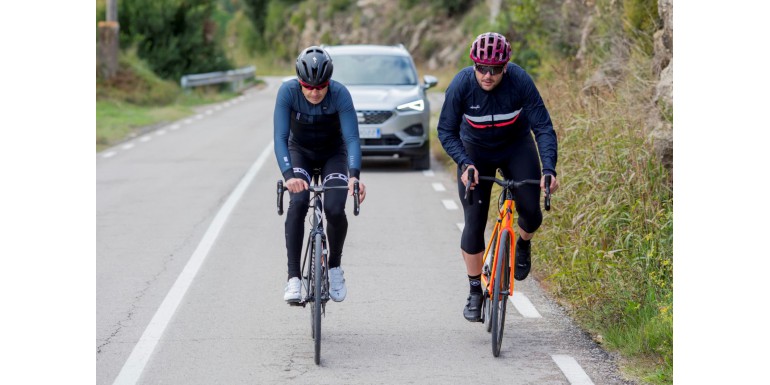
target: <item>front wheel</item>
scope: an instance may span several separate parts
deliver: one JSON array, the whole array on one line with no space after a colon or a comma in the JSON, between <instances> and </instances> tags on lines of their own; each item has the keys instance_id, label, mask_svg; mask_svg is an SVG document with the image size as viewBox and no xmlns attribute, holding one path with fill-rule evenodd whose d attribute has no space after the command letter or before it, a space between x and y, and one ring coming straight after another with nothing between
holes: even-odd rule
<instances>
[{"instance_id":1,"label":"front wheel","mask_svg":"<svg viewBox=\"0 0 770 385\"><path fill-rule=\"evenodd\" d=\"M315 362L318 366L320 363L321 337L322 294L322 282L323 274L322 267L322 236L319 234L314 237L314 248L313 252L314 260L314 290L312 311L313 323L313 333L315 345Z\"/></svg>"},{"instance_id":2,"label":"front wheel","mask_svg":"<svg viewBox=\"0 0 770 385\"><path fill-rule=\"evenodd\" d=\"M510 252L511 248L510 235L509 231L505 231L501 234L500 245L494 267L495 271L495 281L493 284L493 296L490 304L491 308L492 349L494 357L498 357L500 353L505 322L505 316L510 283Z\"/></svg>"}]
</instances>

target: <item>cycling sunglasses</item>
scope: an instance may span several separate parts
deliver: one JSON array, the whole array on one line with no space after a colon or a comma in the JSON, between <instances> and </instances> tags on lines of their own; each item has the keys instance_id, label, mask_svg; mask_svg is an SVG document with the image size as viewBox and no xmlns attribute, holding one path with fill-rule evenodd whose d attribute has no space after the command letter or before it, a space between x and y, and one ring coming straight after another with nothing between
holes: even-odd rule
<instances>
[{"instance_id":1,"label":"cycling sunglasses","mask_svg":"<svg viewBox=\"0 0 770 385\"><path fill-rule=\"evenodd\" d=\"M310 90L320 90L324 89L329 85L328 81L317 86L314 86L306 83L301 80L299 80L299 82L303 88Z\"/></svg>"},{"instance_id":2,"label":"cycling sunglasses","mask_svg":"<svg viewBox=\"0 0 770 385\"><path fill-rule=\"evenodd\" d=\"M476 64L474 69L483 75L489 74L494 75L498 75L502 73L504 69L504 66L496 66L484 65Z\"/></svg>"}]
</instances>

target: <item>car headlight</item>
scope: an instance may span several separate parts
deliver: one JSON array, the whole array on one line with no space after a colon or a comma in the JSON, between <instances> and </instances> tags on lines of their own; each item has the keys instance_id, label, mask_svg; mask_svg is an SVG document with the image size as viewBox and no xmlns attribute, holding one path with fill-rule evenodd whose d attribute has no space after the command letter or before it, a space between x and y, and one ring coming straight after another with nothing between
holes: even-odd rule
<instances>
[{"instance_id":1,"label":"car headlight","mask_svg":"<svg viewBox=\"0 0 770 385\"><path fill-rule=\"evenodd\" d=\"M407 103L397 106L397 110L402 111L410 110L419 111L423 111L425 106L424 102L425 101L421 99L411 102Z\"/></svg>"}]
</instances>

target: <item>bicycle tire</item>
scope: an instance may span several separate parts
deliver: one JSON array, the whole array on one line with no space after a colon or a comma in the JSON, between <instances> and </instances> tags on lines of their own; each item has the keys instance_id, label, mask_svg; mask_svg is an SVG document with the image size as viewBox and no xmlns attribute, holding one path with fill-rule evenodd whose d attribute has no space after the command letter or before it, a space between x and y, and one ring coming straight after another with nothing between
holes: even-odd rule
<instances>
[{"instance_id":1,"label":"bicycle tire","mask_svg":"<svg viewBox=\"0 0 770 385\"><path fill-rule=\"evenodd\" d=\"M314 359L316 364L320 366L321 336L322 295L323 272L322 261L322 237L320 234L316 234L314 238L314 278L313 319L313 331L315 347L315 355Z\"/></svg>"},{"instance_id":2,"label":"bicycle tire","mask_svg":"<svg viewBox=\"0 0 770 385\"><path fill-rule=\"evenodd\" d=\"M491 294L486 287L484 289L484 298L482 306L483 308L483 312L486 330L490 334L492 329L491 314L491 302L490 298ZM491 241L489 245L489 250L485 251L486 259L490 260L489 261L489 266L491 266L494 261L494 255L490 255L494 253L494 252L498 234L495 232ZM488 274L487 279L491 278L491 271L487 271Z\"/></svg>"},{"instance_id":3,"label":"bicycle tire","mask_svg":"<svg viewBox=\"0 0 770 385\"><path fill-rule=\"evenodd\" d=\"M493 287L493 295L491 303L492 307L491 312L491 322L492 334L491 339L493 356L498 357L500 353L505 323L505 316L508 299L508 291L510 279L510 253L511 247L510 240L511 236L508 231L502 231L500 238L500 246L498 250L495 267L495 281Z\"/></svg>"}]
</instances>

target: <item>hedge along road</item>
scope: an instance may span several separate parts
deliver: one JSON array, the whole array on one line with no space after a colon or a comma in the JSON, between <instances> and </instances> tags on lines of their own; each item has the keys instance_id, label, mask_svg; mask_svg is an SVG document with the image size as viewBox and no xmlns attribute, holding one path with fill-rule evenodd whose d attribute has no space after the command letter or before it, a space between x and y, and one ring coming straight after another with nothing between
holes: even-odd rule
<instances>
[{"instance_id":1,"label":"hedge along road","mask_svg":"<svg viewBox=\"0 0 770 385\"><path fill-rule=\"evenodd\" d=\"M280 78L267 78L267 87L211 107L196 116L176 122L96 155L96 379L98 384L388 383L466 383L482 378L526 384L624 384L611 356L598 347L545 295L531 277L517 286L521 293L509 307L501 356L494 359L485 326L466 322L462 315L468 285L459 251L459 238L463 218L451 171L436 164L427 172L411 171L406 162L365 158L362 176L369 190L359 217L353 216L348 206L349 229L343 257L349 296L343 303L328 303L324 320L321 366L314 365L309 308L288 307L282 299L286 270L283 219L275 210L275 183L280 176L272 150L272 112Z\"/></svg>"}]
</instances>

